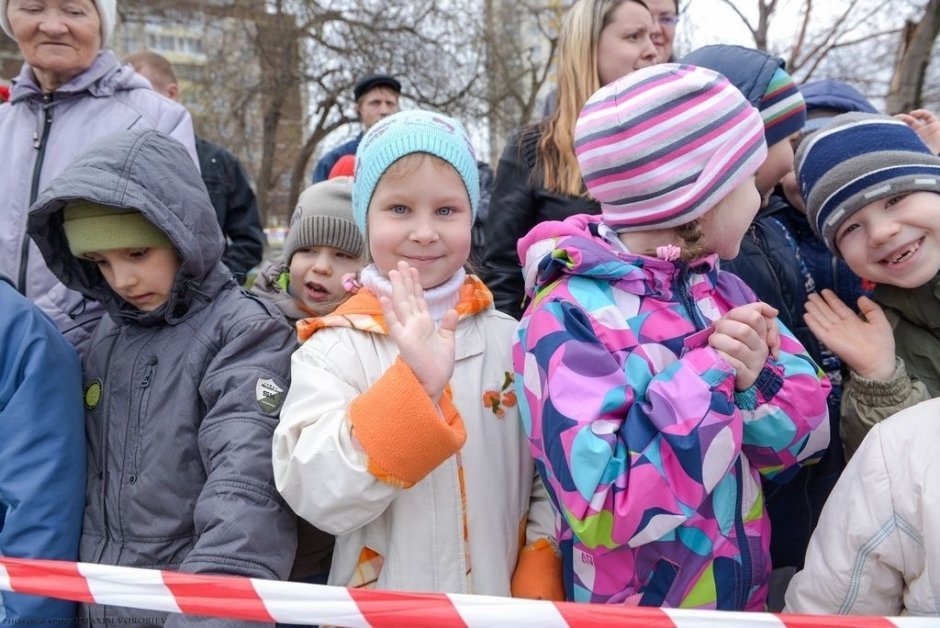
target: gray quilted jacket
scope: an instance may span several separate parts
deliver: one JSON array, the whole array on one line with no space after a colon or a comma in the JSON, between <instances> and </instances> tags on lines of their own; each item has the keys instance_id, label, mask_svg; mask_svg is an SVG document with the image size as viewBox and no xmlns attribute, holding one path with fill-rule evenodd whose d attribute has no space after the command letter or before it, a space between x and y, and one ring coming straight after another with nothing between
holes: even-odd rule
<instances>
[{"instance_id":1,"label":"gray quilted jacket","mask_svg":"<svg viewBox=\"0 0 940 628\"><path fill-rule=\"evenodd\" d=\"M271 442L289 382L290 356L297 345L291 329L276 308L240 289L222 264L223 238L200 174L181 143L153 130L120 132L98 143L51 182L29 215L29 230L51 271L70 288L102 303L106 311L84 358L88 475L79 560L105 564L283 579L289 574L296 547L296 520L273 486ZM85 199L114 208L136 208L168 235L182 259L169 301L150 313L129 306L113 292L92 263L70 256L62 225L62 210L67 199ZM85 625L142 625L165 619L160 612L87 605L83 610ZM238 625L172 615L166 624Z\"/></svg>"}]
</instances>

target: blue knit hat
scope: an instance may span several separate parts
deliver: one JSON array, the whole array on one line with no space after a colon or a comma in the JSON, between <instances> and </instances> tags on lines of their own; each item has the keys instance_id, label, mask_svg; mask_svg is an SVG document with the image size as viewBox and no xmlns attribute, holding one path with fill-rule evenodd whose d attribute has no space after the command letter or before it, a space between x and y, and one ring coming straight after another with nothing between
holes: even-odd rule
<instances>
[{"instance_id":1,"label":"blue knit hat","mask_svg":"<svg viewBox=\"0 0 940 628\"><path fill-rule=\"evenodd\" d=\"M940 158L933 154L917 134L905 123L890 116L862 113L847 113L832 118L826 126L809 136L799 147L795 158L798 179L811 227L821 237L832 252L839 255L834 236L842 224L855 213L872 202L900 194L917 191L940 192Z\"/></svg>"},{"instance_id":2,"label":"blue knit hat","mask_svg":"<svg viewBox=\"0 0 940 628\"><path fill-rule=\"evenodd\" d=\"M853 85L837 79L820 79L800 85L800 90L805 100L808 119L802 131L804 136L822 127L833 117L841 113L858 112L877 114L878 110Z\"/></svg>"},{"instance_id":3,"label":"blue knit hat","mask_svg":"<svg viewBox=\"0 0 940 628\"><path fill-rule=\"evenodd\" d=\"M462 179L469 197L472 215L470 219L475 219L480 197L478 172L475 154L466 131L460 122L441 114L420 110L410 110L397 113L382 119L368 130L359 145L357 152L352 198L355 221L361 232L366 234L366 216L371 199L381 178L391 165L404 156L416 153L427 153L438 157L452 165Z\"/></svg>"}]
</instances>

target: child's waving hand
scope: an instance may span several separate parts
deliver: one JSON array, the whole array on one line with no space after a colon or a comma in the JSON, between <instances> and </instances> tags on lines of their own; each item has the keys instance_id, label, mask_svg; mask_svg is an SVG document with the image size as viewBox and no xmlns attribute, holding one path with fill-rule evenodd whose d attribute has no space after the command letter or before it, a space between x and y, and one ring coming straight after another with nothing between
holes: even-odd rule
<instances>
[{"instance_id":1,"label":"child's waving hand","mask_svg":"<svg viewBox=\"0 0 940 628\"><path fill-rule=\"evenodd\" d=\"M436 404L453 373L455 358L455 331L458 318L455 310L448 310L438 327L428 310L417 270L403 261L398 261L398 270L391 270L388 276L392 286L392 298L381 296L380 301L390 335L399 348L401 358L409 365L427 393Z\"/></svg>"},{"instance_id":2,"label":"child's waving hand","mask_svg":"<svg viewBox=\"0 0 940 628\"><path fill-rule=\"evenodd\" d=\"M899 113L894 116L903 121L909 126L916 131L920 137L933 153L940 153L940 119L931 111L924 109L916 109L906 113Z\"/></svg>"},{"instance_id":3,"label":"child's waving hand","mask_svg":"<svg viewBox=\"0 0 940 628\"><path fill-rule=\"evenodd\" d=\"M857 373L864 378L883 381L891 378L895 370L895 343L892 328L883 311L876 303L867 297L860 297L858 303L862 316L856 314L830 290L826 289L820 294L810 294L804 319L814 335Z\"/></svg>"}]
</instances>

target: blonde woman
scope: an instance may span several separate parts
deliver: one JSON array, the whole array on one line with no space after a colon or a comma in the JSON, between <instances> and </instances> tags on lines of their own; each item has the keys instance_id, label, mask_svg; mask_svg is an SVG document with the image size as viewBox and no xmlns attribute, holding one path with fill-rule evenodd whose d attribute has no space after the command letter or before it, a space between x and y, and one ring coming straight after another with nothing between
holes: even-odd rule
<instances>
[{"instance_id":1,"label":"blonde woman","mask_svg":"<svg viewBox=\"0 0 940 628\"><path fill-rule=\"evenodd\" d=\"M560 220L579 213L598 214L599 206L586 193L574 153L573 140L575 123L583 105L599 88L621 77L660 61L652 37L661 29L642 0L579 0L566 14L560 34L557 62L557 107L544 121L517 130L509 139L498 166L486 228L485 279L494 296L496 308L519 319L522 312L523 296L523 278L516 248L517 241L535 225L546 220Z\"/></svg>"}]
</instances>

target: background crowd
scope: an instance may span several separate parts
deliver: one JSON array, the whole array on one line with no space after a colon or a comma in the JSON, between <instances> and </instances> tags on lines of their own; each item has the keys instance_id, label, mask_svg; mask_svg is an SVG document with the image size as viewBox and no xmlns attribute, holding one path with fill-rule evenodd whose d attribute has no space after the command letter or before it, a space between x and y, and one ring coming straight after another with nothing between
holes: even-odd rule
<instances>
[{"instance_id":1,"label":"background crowd","mask_svg":"<svg viewBox=\"0 0 940 628\"><path fill-rule=\"evenodd\" d=\"M542 119L513 132L495 169L477 156L462 121L421 109L399 111L402 82L381 72L362 77L353 90L361 133L321 157L293 212L284 247L267 261L256 198L243 166L227 148L196 136L171 63L147 49L120 59L107 47L116 23L117 0L0 0L0 25L26 60L0 107L0 135L8 146L0 173L0 540L0 554L359 587L721 610L940 616L940 505L932 449L940 437L935 394L940 392L940 122L929 110L884 116L854 87L831 78L798 85L775 55L739 46L713 44L677 58L672 47L680 11L675 0L578 0L566 14L559 36L555 86ZM11 623L236 624L2 592L1 620Z\"/></svg>"}]
</instances>

